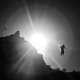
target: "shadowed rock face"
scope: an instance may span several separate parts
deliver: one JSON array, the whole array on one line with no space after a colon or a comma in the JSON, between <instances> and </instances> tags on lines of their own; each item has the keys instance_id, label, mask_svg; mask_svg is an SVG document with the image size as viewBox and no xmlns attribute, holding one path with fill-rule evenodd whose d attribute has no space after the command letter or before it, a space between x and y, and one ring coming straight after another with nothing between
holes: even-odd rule
<instances>
[{"instance_id":1,"label":"shadowed rock face","mask_svg":"<svg viewBox=\"0 0 80 80\"><path fill-rule=\"evenodd\" d=\"M19 71L20 74L23 70L23 74L25 69L26 74L33 75L41 75L50 73L52 69L47 65L46 64L43 59L43 56L41 54L37 54L37 52L35 48L33 47L32 46L29 42L24 40L24 38L21 38L19 35L19 31L16 32L16 33L9 35L11 36L1 37L0 40L0 59L1 67L0 65L1 73L2 74L6 76L13 73L15 74Z\"/></svg>"}]
</instances>

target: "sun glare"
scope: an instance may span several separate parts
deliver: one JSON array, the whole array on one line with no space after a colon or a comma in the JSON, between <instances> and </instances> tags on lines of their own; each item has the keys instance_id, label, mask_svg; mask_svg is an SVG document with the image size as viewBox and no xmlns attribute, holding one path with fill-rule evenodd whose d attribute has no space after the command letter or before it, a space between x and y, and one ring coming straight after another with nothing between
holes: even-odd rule
<instances>
[{"instance_id":1,"label":"sun glare","mask_svg":"<svg viewBox=\"0 0 80 80\"><path fill-rule=\"evenodd\" d=\"M37 49L38 53L39 53L43 54L46 47L46 39L44 35L37 33L33 35L32 35L30 39L30 43Z\"/></svg>"}]
</instances>

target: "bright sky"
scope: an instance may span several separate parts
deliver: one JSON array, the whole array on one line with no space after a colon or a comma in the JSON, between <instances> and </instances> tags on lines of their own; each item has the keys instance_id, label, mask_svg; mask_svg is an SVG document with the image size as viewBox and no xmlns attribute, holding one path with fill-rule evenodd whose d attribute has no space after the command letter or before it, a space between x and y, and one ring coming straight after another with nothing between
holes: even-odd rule
<instances>
[{"instance_id":1,"label":"bright sky","mask_svg":"<svg viewBox=\"0 0 80 80\"><path fill-rule=\"evenodd\" d=\"M44 35L39 33L36 33L32 35L29 41L37 50L37 52L43 54L44 56L45 49L47 45L47 37L46 39Z\"/></svg>"}]
</instances>

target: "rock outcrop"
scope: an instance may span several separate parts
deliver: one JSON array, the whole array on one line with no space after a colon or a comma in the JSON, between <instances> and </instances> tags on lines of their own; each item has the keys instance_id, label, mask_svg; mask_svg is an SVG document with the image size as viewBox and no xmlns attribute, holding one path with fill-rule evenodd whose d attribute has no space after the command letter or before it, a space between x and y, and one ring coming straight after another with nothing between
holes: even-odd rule
<instances>
[{"instance_id":1,"label":"rock outcrop","mask_svg":"<svg viewBox=\"0 0 80 80\"><path fill-rule=\"evenodd\" d=\"M32 76L49 74L50 73L52 69L51 70L50 66L46 65L46 64L43 59L43 56L42 55L37 53L36 49L33 47L32 46L29 42L24 40L24 38L21 38L19 35L19 31L15 32L15 33L5 37L1 37L0 40L0 61L1 65L0 67L1 71L0 72L2 76L9 76L11 74L15 74L17 75L22 74L30 76L30 75Z\"/></svg>"}]
</instances>

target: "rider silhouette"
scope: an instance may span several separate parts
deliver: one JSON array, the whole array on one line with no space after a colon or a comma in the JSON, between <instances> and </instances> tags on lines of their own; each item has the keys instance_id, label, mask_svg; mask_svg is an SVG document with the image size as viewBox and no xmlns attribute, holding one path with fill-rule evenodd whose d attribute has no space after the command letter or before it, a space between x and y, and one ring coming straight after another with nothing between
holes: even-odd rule
<instances>
[{"instance_id":1,"label":"rider silhouette","mask_svg":"<svg viewBox=\"0 0 80 80\"><path fill-rule=\"evenodd\" d=\"M61 47L60 45L61 51L61 56L65 54L64 53L65 46L64 43Z\"/></svg>"}]
</instances>

